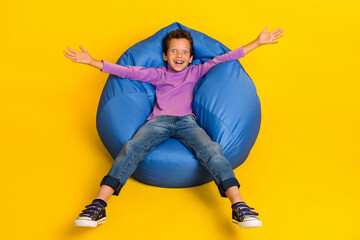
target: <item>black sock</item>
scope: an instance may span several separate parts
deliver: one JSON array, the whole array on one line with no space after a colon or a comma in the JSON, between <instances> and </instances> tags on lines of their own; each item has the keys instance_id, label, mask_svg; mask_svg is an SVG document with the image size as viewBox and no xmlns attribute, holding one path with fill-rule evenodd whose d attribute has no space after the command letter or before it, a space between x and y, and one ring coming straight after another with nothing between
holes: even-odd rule
<instances>
[{"instance_id":1,"label":"black sock","mask_svg":"<svg viewBox=\"0 0 360 240\"><path fill-rule=\"evenodd\" d=\"M94 202L101 204L103 207L107 207L107 204L104 200L100 199L94 199L92 203L96 203Z\"/></svg>"},{"instance_id":2,"label":"black sock","mask_svg":"<svg viewBox=\"0 0 360 240\"><path fill-rule=\"evenodd\" d=\"M237 205L241 203L245 203L244 204L246 203L242 201L238 201L240 202L237 202L233 204L232 205L231 207L233 208Z\"/></svg>"}]
</instances>

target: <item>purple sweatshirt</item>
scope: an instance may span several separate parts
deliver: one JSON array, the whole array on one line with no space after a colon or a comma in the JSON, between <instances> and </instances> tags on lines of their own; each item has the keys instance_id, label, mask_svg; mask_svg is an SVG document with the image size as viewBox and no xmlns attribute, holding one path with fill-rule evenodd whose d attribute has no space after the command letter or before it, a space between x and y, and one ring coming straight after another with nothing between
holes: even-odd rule
<instances>
[{"instance_id":1,"label":"purple sweatshirt","mask_svg":"<svg viewBox=\"0 0 360 240\"><path fill-rule=\"evenodd\" d=\"M135 80L152 84L154 86L156 95L156 102L152 112L146 120L149 120L161 115L180 116L184 116L190 114L194 115L192 107L193 95L193 90L199 79L205 75L211 68L218 64L226 61L235 60L244 57L243 47L240 47L223 55L215 57L211 60L199 65L192 65L188 66L183 70L179 72L175 71L168 66L167 67L161 66L157 68L149 68L137 66L123 66L111 63L101 60L103 63L103 68L101 71L115 75L121 78L127 78L131 80Z\"/></svg>"}]
</instances>

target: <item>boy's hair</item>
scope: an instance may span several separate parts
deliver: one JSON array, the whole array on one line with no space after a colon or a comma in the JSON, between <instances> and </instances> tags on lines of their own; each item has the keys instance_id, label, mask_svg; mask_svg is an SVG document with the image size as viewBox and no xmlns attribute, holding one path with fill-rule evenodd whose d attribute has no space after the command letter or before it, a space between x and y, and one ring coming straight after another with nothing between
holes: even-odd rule
<instances>
[{"instance_id":1,"label":"boy's hair","mask_svg":"<svg viewBox=\"0 0 360 240\"><path fill-rule=\"evenodd\" d=\"M194 52L193 43L193 39L190 34L190 32L184 30L178 29L169 33L164 37L163 42L163 51L166 55L168 50L170 41L172 39L181 39L183 38L188 40L190 44L190 56L193 56Z\"/></svg>"}]
</instances>

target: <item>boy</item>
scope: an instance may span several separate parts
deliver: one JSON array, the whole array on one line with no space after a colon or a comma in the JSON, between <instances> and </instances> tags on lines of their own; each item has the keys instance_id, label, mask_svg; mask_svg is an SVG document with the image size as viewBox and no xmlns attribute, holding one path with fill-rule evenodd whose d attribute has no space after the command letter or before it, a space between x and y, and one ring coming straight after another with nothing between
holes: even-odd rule
<instances>
[{"instance_id":1,"label":"boy","mask_svg":"<svg viewBox=\"0 0 360 240\"><path fill-rule=\"evenodd\" d=\"M156 102L153 110L146 122L127 143L125 143L108 174L102 179L99 193L92 203L88 205L74 222L74 225L79 226L95 227L106 220L105 208L107 204L106 202L111 195L117 196L127 180L136 169L139 162L155 147L170 137L176 138L190 150L192 151L200 162L211 174L220 191L221 197L228 197L232 205L232 216L233 222L244 228L262 226L262 222L255 216L259 214L250 210L255 210L245 204L239 192L240 185L235 177L230 163L222 154L220 144L213 142L207 134L197 123L192 109L193 89L200 78L214 66L222 62L240 59L248 53L263 44L278 43L273 40L283 37L283 35L278 35L284 31L280 29L267 33L267 26L254 41L244 46L217 57L200 65L189 65L193 59L193 39L187 31L178 29L169 33L163 40L163 58L167 63L167 67L149 68L134 66L122 66L94 59L84 48L80 47L83 52L77 52L69 48L70 52L64 51L65 55L74 62L86 64L97 68L104 72L116 75L120 77L150 83L155 87L156 97Z\"/></svg>"}]
</instances>

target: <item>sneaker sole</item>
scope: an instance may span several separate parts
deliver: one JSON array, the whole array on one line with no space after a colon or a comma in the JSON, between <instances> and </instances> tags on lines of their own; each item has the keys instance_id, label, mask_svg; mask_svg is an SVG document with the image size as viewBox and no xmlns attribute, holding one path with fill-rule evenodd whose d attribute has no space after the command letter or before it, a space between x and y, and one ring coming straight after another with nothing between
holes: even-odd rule
<instances>
[{"instance_id":1,"label":"sneaker sole","mask_svg":"<svg viewBox=\"0 0 360 240\"><path fill-rule=\"evenodd\" d=\"M86 220L78 219L74 221L74 225L76 226L85 227L96 227L101 224L105 222L106 222L106 217L102 218L97 221Z\"/></svg>"},{"instance_id":2,"label":"sneaker sole","mask_svg":"<svg viewBox=\"0 0 360 240\"><path fill-rule=\"evenodd\" d=\"M233 223L238 225L241 228L251 228L260 227L262 226L262 222L259 220L252 220L243 222L239 222L233 219Z\"/></svg>"}]
</instances>

